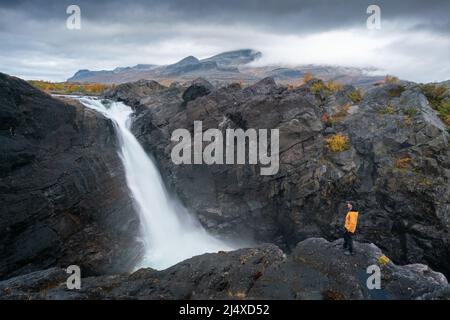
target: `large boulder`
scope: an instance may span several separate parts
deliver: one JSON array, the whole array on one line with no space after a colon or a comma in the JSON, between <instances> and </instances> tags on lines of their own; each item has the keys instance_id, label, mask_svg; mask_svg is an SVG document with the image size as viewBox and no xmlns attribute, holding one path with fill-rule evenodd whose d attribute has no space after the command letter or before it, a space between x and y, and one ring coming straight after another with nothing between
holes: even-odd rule
<instances>
[{"instance_id":1,"label":"large boulder","mask_svg":"<svg viewBox=\"0 0 450 320\"><path fill-rule=\"evenodd\" d=\"M135 82L119 84L104 92L103 96L108 99L119 101L126 101L129 105L133 107L140 103L139 97L152 95L166 88L157 82L152 80L139 80Z\"/></svg>"},{"instance_id":2,"label":"large boulder","mask_svg":"<svg viewBox=\"0 0 450 320\"><path fill-rule=\"evenodd\" d=\"M198 98L199 97L204 96L208 94L212 91L213 87L209 82L202 78L199 78L194 80L190 86L183 92L182 98L185 103L192 101Z\"/></svg>"},{"instance_id":3,"label":"large boulder","mask_svg":"<svg viewBox=\"0 0 450 320\"><path fill-rule=\"evenodd\" d=\"M131 269L140 255L139 246L136 241L139 223L133 209L126 185L123 168L117 153L117 143L112 123L102 116L75 103L70 104L45 94L19 79L0 74L0 152L2 160L0 166L0 279L5 278L55 266L66 267L72 264L80 265L89 274L103 274L109 272L123 272Z\"/></svg>"},{"instance_id":4,"label":"large boulder","mask_svg":"<svg viewBox=\"0 0 450 320\"><path fill-rule=\"evenodd\" d=\"M291 253L286 255L276 246L269 244L255 248L241 249L236 251L199 255L162 271L147 269L141 269L130 275L118 275L82 278L80 290L68 290L66 283L67 275L64 270L55 268L41 271L0 282L0 299L425 299L450 299L450 288L445 277L423 265L414 265L398 266L384 257L380 249L372 244L355 243L356 256L343 256L342 241L329 242L320 238L311 238L299 243ZM380 288L369 287L366 283L372 284L370 267L380 270Z\"/></svg>"}]
</instances>

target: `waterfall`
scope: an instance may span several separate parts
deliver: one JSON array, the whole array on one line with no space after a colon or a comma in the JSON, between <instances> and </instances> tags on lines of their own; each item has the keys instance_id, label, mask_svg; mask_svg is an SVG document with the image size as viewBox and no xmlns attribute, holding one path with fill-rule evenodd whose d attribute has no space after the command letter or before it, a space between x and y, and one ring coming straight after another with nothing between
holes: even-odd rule
<instances>
[{"instance_id":1,"label":"waterfall","mask_svg":"<svg viewBox=\"0 0 450 320\"><path fill-rule=\"evenodd\" d=\"M141 238L144 244L145 252L144 258L139 267L151 267L159 270L167 268L190 257L208 252L227 251L233 249L226 244L210 235L190 213L178 202L169 196L156 165L144 150L130 130L132 109L121 102L103 101L93 98L79 98L80 102L87 107L97 111L113 121L120 146L119 155L124 167L127 184L132 196L135 207L140 217L141 229Z\"/></svg>"}]
</instances>

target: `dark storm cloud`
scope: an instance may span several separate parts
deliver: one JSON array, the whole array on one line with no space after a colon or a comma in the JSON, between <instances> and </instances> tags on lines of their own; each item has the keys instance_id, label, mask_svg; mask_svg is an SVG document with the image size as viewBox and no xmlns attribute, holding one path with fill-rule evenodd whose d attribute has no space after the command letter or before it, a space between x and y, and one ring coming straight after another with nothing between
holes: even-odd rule
<instances>
[{"instance_id":1,"label":"dark storm cloud","mask_svg":"<svg viewBox=\"0 0 450 320\"><path fill-rule=\"evenodd\" d=\"M81 68L100 69L142 63L169 63L190 54L202 57L222 51L248 47L260 50L269 57L279 56L279 60L296 62L295 57L302 58L297 62L348 64L360 59L359 66L369 62L379 66L401 66L400 61L417 62L428 48L431 55L427 57L427 61L432 61L434 57L446 60L439 62L445 67L434 65L432 69L441 72L436 78L442 78L448 69L448 41L450 30L450 0L417 1L377 1L355 0L338 1L310 0L226 0L222 1L204 0L102 1L60 0L56 1L30 0L0 1L0 71L33 78L39 77L62 80ZM357 29L364 29L367 17L366 10L369 4L378 4L381 8L384 37L375 35L372 41L378 41L380 46L374 46L365 40L367 36L363 34L354 35L355 40L336 33L342 31L352 34ZM72 4L80 5L82 15L82 30L72 31L65 28L66 8ZM371 48L364 48L356 58L350 51L346 57L339 45L340 38L361 49L361 42ZM328 40L310 38L328 32L329 40L334 43L334 51L325 45ZM421 36L412 41L409 35L427 32L426 37ZM433 40L422 47L420 39ZM382 57L374 55L376 62L370 55L375 52L382 52ZM325 51L329 51L329 57L317 58ZM307 49L299 43L300 39L307 45ZM382 43L389 51L380 49Z\"/></svg>"},{"instance_id":2,"label":"dark storm cloud","mask_svg":"<svg viewBox=\"0 0 450 320\"><path fill-rule=\"evenodd\" d=\"M145 22L149 20L170 22L172 19L193 22L238 23L254 24L282 31L297 29L308 31L319 31L329 29L342 28L365 23L366 17L364 13L369 4L378 4L382 9L383 18L392 20L399 19L417 20L417 24L423 28L434 29L438 31L450 31L449 15L450 9L450 0L433 0L429 1L417 0L402 1L388 0L381 1L365 0L328 1L322 0L229 0L224 1L202 0L154 0L146 1L142 0L128 1L111 0L91 1L59 1L29 0L27 1L2 1L2 6L15 10L20 10L37 19L62 19L61 14L69 4L77 4L82 8L84 16L88 19L94 19L98 21L108 21L112 19L117 22L128 23Z\"/></svg>"}]
</instances>

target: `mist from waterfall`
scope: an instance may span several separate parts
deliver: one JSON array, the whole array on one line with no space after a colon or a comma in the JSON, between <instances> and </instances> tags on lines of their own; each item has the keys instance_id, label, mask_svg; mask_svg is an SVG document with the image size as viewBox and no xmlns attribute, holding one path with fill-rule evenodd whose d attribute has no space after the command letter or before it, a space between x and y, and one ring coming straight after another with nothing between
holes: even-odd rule
<instances>
[{"instance_id":1,"label":"mist from waterfall","mask_svg":"<svg viewBox=\"0 0 450 320\"><path fill-rule=\"evenodd\" d=\"M139 214L141 226L141 236L145 249L145 256L139 267L151 267L155 269L162 270L190 257L208 252L227 251L233 248L210 235L190 213L180 203L169 196L157 167L153 161L147 154L130 130L132 109L121 102L106 101L93 98L79 98L80 102L87 107L97 111L113 121L120 145L119 154L124 167L128 187L131 193L136 210Z\"/></svg>"}]
</instances>

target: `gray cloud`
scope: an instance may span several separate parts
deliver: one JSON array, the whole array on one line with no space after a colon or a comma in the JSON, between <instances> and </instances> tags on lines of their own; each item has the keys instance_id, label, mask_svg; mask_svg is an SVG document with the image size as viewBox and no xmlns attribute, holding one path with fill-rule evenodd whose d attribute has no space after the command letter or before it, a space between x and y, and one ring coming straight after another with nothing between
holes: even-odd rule
<instances>
[{"instance_id":1,"label":"gray cloud","mask_svg":"<svg viewBox=\"0 0 450 320\"><path fill-rule=\"evenodd\" d=\"M0 71L30 78L43 78L63 80L80 68L99 69L142 63L170 63L190 54L203 57L222 51L247 47L262 50L266 57L266 62L352 64L374 66L397 72L414 80L424 80L448 78L444 72L448 72L449 67L450 1L376 1L382 10L382 29L377 36L369 33L365 26L367 17L366 8L375 1L355 0L348 1L298 0L271 1L243 0L214 1L210 0L136 1L26 1L0 1ZM82 30L74 31L65 29L66 9L69 4L79 4L82 12ZM403 61L414 63L427 61L427 65L418 66L416 71L398 69L404 66ZM354 46L359 55L340 49L339 40ZM422 74L427 67L437 72L426 77Z\"/></svg>"},{"instance_id":2,"label":"gray cloud","mask_svg":"<svg viewBox=\"0 0 450 320\"><path fill-rule=\"evenodd\" d=\"M316 31L346 27L353 25L366 23L364 13L369 4L376 4L383 8L383 17L390 20L401 19L414 19L422 26L433 29L450 31L449 20L450 2L446 0L415 0L399 1L385 0L381 1L363 0L329 1L323 0L229 0L225 1L203 0L138 0L125 2L116 0L84 1L55 1L33 0L19 1L2 1L0 6L25 13L32 17L42 19L65 19L61 15L70 4L77 4L81 7L86 18L104 22L117 21L124 23L159 21L169 22L173 19L199 23L211 22L218 23L231 23L242 22L264 26L270 29L275 29L285 31L292 28Z\"/></svg>"}]
</instances>

